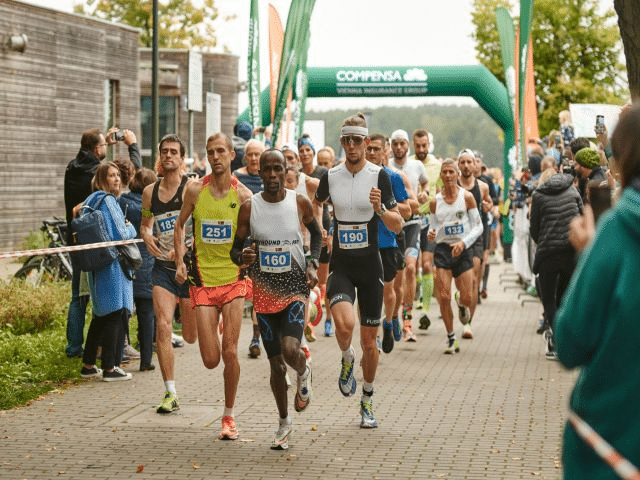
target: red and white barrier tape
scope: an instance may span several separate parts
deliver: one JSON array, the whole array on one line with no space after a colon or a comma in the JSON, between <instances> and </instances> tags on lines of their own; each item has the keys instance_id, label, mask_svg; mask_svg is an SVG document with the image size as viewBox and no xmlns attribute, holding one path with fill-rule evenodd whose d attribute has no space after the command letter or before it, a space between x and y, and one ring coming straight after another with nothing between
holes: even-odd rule
<instances>
[{"instance_id":1,"label":"red and white barrier tape","mask_svg":"<svg viewBox=\"0 0 640 480\"><path fill-rule=\"evenodd\" d=\"M618 452L588 424L574 412L570 410L569 415L569 421L573 426L576 432L588 445L592 447L596 454L612 468L619 477L625 480L640 480L640 471L629 461Z\"/></svg>"},{"instance_id":2,"label":"red and white barrier tape","mask_svg":"<svg viewBox=\"0 0 640 480\"><path fill-rule=\"evenodd\" d=\"M0 253L0 259L14 258L27 256L42 255L46 255L92 249L96 248L123 245L133 243L139 243L144 241L141 239L132 239L128 240L124 240L90 244L82 245L57 247L53 248L48 248L10 252Z\"/></svg>"}]
</instances>

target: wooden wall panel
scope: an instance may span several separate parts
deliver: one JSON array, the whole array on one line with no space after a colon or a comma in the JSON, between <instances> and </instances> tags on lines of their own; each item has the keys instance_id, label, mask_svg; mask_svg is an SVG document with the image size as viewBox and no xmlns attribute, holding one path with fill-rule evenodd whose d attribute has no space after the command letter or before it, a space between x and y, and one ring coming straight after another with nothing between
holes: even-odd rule
<instances>
[{"instance_id":1,"label":"wooden wall panel","mask_svg":"<svg viewBox=\"0 0 640 480\"><path fill-rule=\"evenodd\" d=\"M43 218L55 215L64 216L63 179L66 165L78 152L82 131L91 128L104 128L105 80L118 80L120 85L120 124L138 128L139 121L138 31L132 28L73 14L64 13L11 0L1 0L0 5L0 42L4 45L7 34L27 34L28 40L27 49L22 53L0 48L0 147L0 250L13 249L31 230L38 229ZM126 155L126 148L119 146L115 155Z\"/></svg>"}]
</instances>

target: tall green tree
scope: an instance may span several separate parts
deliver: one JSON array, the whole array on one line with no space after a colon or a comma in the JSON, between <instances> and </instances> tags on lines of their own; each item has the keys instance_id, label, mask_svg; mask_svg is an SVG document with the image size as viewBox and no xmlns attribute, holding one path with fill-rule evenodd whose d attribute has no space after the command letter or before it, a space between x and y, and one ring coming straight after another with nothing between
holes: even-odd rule
<instances>
[{"instance_id":1,"label":"tall green tree","mask_svg":"<svg viewBox=\"0 0 640 480\"><path fill-rule=\"evenodd\" d=\"M158 34L159 48L189 48L196 47L203 50L211 49L217 46L217 40L214 22L218 17L219 13L213 0L202 0L202 7L196 7L192 0L171 0L158 2L159 27ZM73 8L76 13L94 16L106 20L127 24L141 29L140 44L145 47L151 47L152 43L153 20L152 9L153 4L152 0L86 0Z\"/></svg>"},{"instance_id":2,"label":"tall green tree","mask_svg":"<svg viewBox=\"0 0 640 480\"><path fill-rule=\"evenodd\" d=\"M640 42L637 40L640 39L640 0L614 0L614 6L618 15L618 23L624 47L627 69L628 80L631 96L634 102L640 101Z\"/></svg>"},{"instance_id":3,"label":"tall green tree","mask_svg":"<svg viewBox=\"0 0 640 480\"><path fill-rule=\"evenodd\" d=\"M620 52L620 38L618 29L612 19L616 14L610 9L600 15L596 0L536 0L534 5L531 36L533 43L535 85L539 106L539 127L542 135L558 126L558 113L568 107L569 103L621 103L623 96L623 67L618 60ZM508 2L501 0L475 0L472 21L476 27L474 35L478 60L499 78L504 79L495 16L491 17L490 12L498 6L509 8Z\"/></svg>"}]
</instances>

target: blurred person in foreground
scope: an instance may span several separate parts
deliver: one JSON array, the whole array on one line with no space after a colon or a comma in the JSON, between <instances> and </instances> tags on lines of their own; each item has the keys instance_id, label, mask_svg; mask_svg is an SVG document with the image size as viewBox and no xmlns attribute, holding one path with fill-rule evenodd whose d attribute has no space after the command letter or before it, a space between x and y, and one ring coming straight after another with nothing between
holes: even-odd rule
<instances>
[{"instance_id":1,"label":"blurred person in foreground","mask_svg":"<svg viewBox=\"0 0 640 480\"><path fill-rule=\"evenodd\" d=\"M640 357L637 353L637 346L640 339L640 324L637 313L640 309L640 298L637 294L637 284L640 277L640 140L640 106L635 106L622 114L611 139L612 150L615 157L623 191L619 202L600 218L592 243L584 250L556 317L555 341L559 359L567 368L582 367L570 400L570 418L565 428L563 449L564 479L610 479L619 478L612 465L623 457L637 467L640 463L640 411L635 407L640 394ZM592 442L602 443L602 439L610 444L619 456L611 454L605 459L595 451ZM590 442L577 432L587 423L595 432ZM593 226L590 207L586 207L582 226L587 230ZM572 228L572 238L577 237Z\"/></svg>"}]
</instances>

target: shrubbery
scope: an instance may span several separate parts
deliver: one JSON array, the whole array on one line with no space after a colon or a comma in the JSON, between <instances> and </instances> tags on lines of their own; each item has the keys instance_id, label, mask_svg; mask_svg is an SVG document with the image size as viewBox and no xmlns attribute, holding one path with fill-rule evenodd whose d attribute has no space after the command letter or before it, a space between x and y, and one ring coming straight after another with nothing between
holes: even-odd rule
<instances>
[{"instance_id":1,"label":"shrubbery","mask_svg":"<svg viewBox=\"0 0 640 480\"><path fill-rule=\"evenodd\" d=\"M70 297L70 286L68 282L57 282L45 283L38 287L34 287L18 280L7 284L0 284L0 327L8 329L15 335L38 332L51 327L56 321L66 325L66 315Z\"/></svg>"},{"instance_id":2,"label":"shrubbery","mask_svg":"<svg viewBox=\"0 0 640 480\"><path fill-rule=\"evenodd\" d=\"M70 294L70 284L66 282L45 283L36 288L22 282L16 281L7 284L0 284L0 409L6 409L23 404L55 388L64 382L75 381L79 378L80 359L68 359L65 354L66 336L66 317Z\"/></svg>"}]
</instances>

